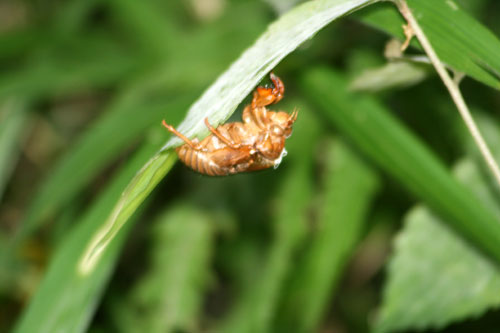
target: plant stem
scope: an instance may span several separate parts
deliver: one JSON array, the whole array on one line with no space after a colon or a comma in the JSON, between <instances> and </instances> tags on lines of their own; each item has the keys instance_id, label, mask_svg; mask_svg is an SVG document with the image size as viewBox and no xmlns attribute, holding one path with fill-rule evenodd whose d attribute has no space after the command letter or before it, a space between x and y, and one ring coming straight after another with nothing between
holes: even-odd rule
<instances>
[{"instance_id":1,"label":"plant stem","mask_svg":"<svg viewBox=\"0 0 500 333\"><path fill-rule=\"evenodd\" d=\"M487 164L494 176L499 186L500 186L500 169L479 130L462 96L458 86L458 81L454 81L449 75L417 21L408 6L406 0L400 0L396 2L399 10L413 31L414 34L417 38L448 90L462 117L468 129L480 151Z\"/></svg>"}]
</instances>

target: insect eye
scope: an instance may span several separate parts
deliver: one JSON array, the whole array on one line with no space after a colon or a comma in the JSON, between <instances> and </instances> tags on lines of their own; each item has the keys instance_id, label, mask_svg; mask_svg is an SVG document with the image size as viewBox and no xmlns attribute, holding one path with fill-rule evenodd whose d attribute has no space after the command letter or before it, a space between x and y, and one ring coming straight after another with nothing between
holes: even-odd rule
<instances>
[{"instance_id":1,"label":"insect eye","mask_svg":"<svg viewBox=\"0 0 500 333\"><path fill-rule=\"evenodd\" d=\"M283 135L283 130L280 126L276 125L273 125L271 128L271 132L275 135L279 136Z\"/></svg>"}]
</instances>

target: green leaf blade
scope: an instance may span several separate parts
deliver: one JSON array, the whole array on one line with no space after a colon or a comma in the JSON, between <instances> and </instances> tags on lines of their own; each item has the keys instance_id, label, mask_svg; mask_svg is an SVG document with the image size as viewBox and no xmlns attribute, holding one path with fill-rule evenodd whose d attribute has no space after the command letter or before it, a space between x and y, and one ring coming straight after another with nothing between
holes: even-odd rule
<instances>
[{"instance_id":1,"label":"green leaf blade","mask_svg":"<svg viewBox=\"0 0 500 333\"><path fill-rule=\"evenodd\" d=\"M324 189L321 205L318 209L319 220L317 229L312 236L311 244L304 250L304 254L298 262L284 296L283 305L276 326L276 331L311 332L317 331L320 321L329 302L334 295L334 290L342 274L344 267L360 237L364 228L366 215L370 205L378 189L379 182L376 174L367 166L342 142L331 142L324 148L325 162L325 170L322 182Z\"/></svg>"},{"instance_id":2,"label":"green leaf blade","mask_svg":"<svg viewBox=\"0 0 500 333\"><path fill-rule=\"evenodd\" d=\"M111 213L102 225L88 244L80 259L78 267L79 273L85 276L91 274L98 264L101 259L103 253L135 211L148 196L168 172L178 158L173 150L162 151L154 155L137 173L122 194Z\"/></svg>"},{"instance_id":3,"label":"green leaf blade","mask_svg":"<svg viewBox=\"0 0 500 333\"><path fill-rule=\"evenodd\" d=\"M391 260L389 268L389 279L384 294L384 301L375 326L375 332L386 332L413 329L440 329L451 322L481 315L488 309L500 307L500 272L497 266L453 232L429 210L423 207L414 208L408 215L404 231L398 236L396 244L396 254Z\"/></svg>"},{"instance_id":4,"label":"green leaf blade","mask_svg":"<svg viewBox=\"0 0 500 333\"><path fill-rule=\"evenodd\" d=\"M38 227L42 221L59 210L80 191L106 165L118 157L126 147L143 134L147 128L156 123L159 128L162 116L167 112L174 114L178 113L188 105L191 96L182 96L172 100L164 100L160 103L152 103L140 106L135 103L119 103L113 106L84 133L81 138L69 152L59 160L52 173L43 183L34 198L23 221L22 226L16 235L16 242L22 241Z\"/></svg>"}]
</instances>

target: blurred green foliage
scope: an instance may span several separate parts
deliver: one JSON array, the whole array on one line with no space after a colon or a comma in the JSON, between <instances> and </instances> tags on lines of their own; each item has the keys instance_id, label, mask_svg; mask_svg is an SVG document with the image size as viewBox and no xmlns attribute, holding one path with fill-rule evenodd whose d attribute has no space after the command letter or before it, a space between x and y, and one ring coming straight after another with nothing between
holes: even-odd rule
<instances>
[{"instance_id":1,"label":"blurred green foliage","mask_svg":"<svg viewBox=\"0 0 500 333\"><path fill-rule=\"evenodd\" d=\"M214 178L198 175L177 162L172 151L155 155L170 136L160 126L162 118L177 126L193 103L276 19L298 1L204 0L169 1L83 0L42 2L7 0L0 4L0 279L0 331L35 332L145 332L331 332L406 331L432 329L451 332L496 331L498 327L498 281L500 193L475 149L444 87L430 65L411 61L422 54L415 40L405 56L385 58L384 48L393 35L401 38L401 19L392 3L375 4L333 22L293 52L274 69L287 86L284 100L272 108L288 111L299 109L299 118L287 143L288 155L277 170ZM460 86L473 111L498 158L500 64L499 60L500 6L496 0L408 0L446 64L469 75ZM90 241L119 200L124 189L152 156L157 156L147 180L152 184L141 198L133 196L128 212L132 218L113 237L93 272L83 276L76 267ZM354 0L317 0L322 3L362 3ZM241 106L230 120L239 121Z\"/></svg>"}]
</instances>

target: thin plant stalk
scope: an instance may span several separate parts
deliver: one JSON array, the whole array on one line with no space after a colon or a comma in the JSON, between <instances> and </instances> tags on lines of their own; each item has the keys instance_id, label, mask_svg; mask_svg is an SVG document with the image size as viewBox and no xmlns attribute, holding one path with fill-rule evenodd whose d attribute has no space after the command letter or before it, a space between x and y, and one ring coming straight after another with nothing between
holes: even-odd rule
<instances>
[{"instance_id":1,"label":"thin plant stalk","mask_svg":"<svg viewBox=\"0 0 500 333\"><path fill-rule=\"evenodd\" d=\"M411 33L415 35L447 88L454 102L468 129L480 151L483 157L494 176L498 185L500 186L500 169L479 130L465 102L458 86L460 80L453 80L446 70L444 65L439 58L414 16L405 0L400 0L396 2L399 10L411 28Z\"/></svg>"}]
</instances>

